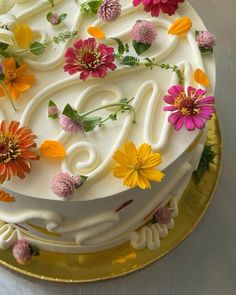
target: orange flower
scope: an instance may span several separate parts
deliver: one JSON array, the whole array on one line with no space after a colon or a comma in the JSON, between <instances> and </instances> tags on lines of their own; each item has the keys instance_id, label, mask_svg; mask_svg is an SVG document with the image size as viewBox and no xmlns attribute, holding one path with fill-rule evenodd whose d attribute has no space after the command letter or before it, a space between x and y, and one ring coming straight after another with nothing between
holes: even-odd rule
<instances>
[{"instance_id":1,"label":"orange flower","mask_svg":"<svg viewBox=\"0 0 236 295\"><path fill-rule=\"evenodd\" d=\"M16 64L15 60L11 57L4 60L5 81L4 79L3 83L5 84L7 90L8 90L9 94L12 99L17 99L19 98L21 93L29 89L36 80L34 76L32 75L27 75L26 73L28 69L28 67L26 64L22 64L19 68L16 68ZM0 85L0 96L5 96L5 92L3 88Z\"/></svg>"},{"instance_id":2,"label":"orange flower","mask_svg":"<svg viewBox=\"0 0 236 295\"><path fill-rule=\"evenodd\" d=\"M14 197L5 192L1 190L0 191L0 202L11 203L16 201Z\"/></svg>"},{"instance_id":3,"label":"orange flower","mask_svg":"<svg viewBox=\"0 0 236 295\"><path fill-rule=\"evenodd\" d=\"M123 145L123 149L121 151L117 150L112 158L118 163L113 168L113 175L118 178L124 178L124 185L133 188L138 186L142 189L148 189L151 187L149 181L153 181L160 182L163 178L165 174L155 168L161 163L161 155L158 153L152 153L151 145L144 143L137 149L133 142L129 142Z\"/></svg>"},{"instance_id":4,"label":"orange flower","mask_svg":"<svg viewBox=\"0 0 236 295\"><path fill-rule=\"evenodd\" d=\"M7 122L2 121L0 125L0 183L2 183L6 180L10 180L12 176L17 176L22 179L25 178L25 173L30 173L31 169L31 164L30 160L39 160L39 156L35 152L33 149L37 147L35 141L35 139L38 137L32 133L31 129L24 127L20 127L20 123L16 121L11 121L8 129Z\"/></svg>"}]
</instances>

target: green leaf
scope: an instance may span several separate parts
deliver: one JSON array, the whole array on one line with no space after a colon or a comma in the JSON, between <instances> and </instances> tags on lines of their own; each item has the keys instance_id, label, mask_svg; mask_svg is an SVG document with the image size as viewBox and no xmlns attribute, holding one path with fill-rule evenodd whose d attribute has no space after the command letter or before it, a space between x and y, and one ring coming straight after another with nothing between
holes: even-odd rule
<instances>
[{"instance_id":1,"label":"green leaf","mask_svg":"<svg viewBox=\"0 0 236 295\"><path fill-rule=\"evenodd\" d=\"M131 56L125 56L122 61L123 66L124 65L127 65L132 66L137 65L139 64L139 60L135 57Z\"/></svg>"},{"instance_id":2,"label":"green leaf","mask_svg":"<svg viewBox=\"0 0 236 295\"><path fill-rule=\"evenodd\" d=\"M96 16L100 6L101 6L102 2L102 0L93 0L91 1L86 1L80 5L80 10L84 15L89 16Z\"/></svg>"},{"instance_id":3,"label":"green leaf","mask_svg":"<svg viewBox=\"0 0 236 295\"><path fill-rule=\"evenodd\" d=\"M209 53L213 53L213 48L211 47L212 48L203 47L199 47L199 48L201 52L201 53L205 54Z\"/></svg>"},{"instance_id":4,"label":"green leaf","mask_svg":"<svg viewBox=\"0 0 236 295\"><path fill-rule=\"evenodd\" d=\"M101 124L102 118L100 117L84 117L82 120L83 127L86 132L88 132L94 130L95 128Z\"/></svg>"},{"instance_id":5,"label":"green leaf","mask_svg":"<svg viewBox=\"0 0 236 295\"><path fill-rule=\"evenodd\" d=\"M39 256L40 254L38 247L34 245L31 244L29 245L30 249L30 255L33 256Z\"/></svg>"},{"instance_id":6,"label":"green leaf","mask_svg":"<svg viewBox=\"0 0 236 295\"><path fill-rule=\"evenodd\" d=\"M1 55L6 58L11 57L11 56L8 52L0 50L0 55Z\"/></svg>"},{"instance_id":7,"label":"green leaf","mask_svg":"<svg viewBox=\"0 0 236 295\"><path fill-rule=\"evenodd\" d=\"M0 81L4 81L5 80L5 76L2 72L0 75Z\"/></svg>"},{"instance_id":8,"label":"green leaf","mask_svg":"<svg viewBox=\"0 0 236 295\"><path fill-rule=\"evenodd\" d=\"M71 119L76 122L81 124L81 117L76 110L73 109L70 104L67 104L63 111L63 114Z\"/></svg>"},{"instance_id":9,"label":"green leaf","mask_svg":"<svg viewBox=\"0 0 236 295\"><path fill-rule=\"evenodd\" d=\"M45 49L45 45L37 41L30 44L30 49L31 53L35 55L39 55L43 54L43 53Z\"/></svg>"},{"instance_id":10,"label":"green leaf","mask_svg":"<svg viewBox=\"0 0 236 295\"><path fill-rule=\"evenodd\" d=\"M59 17L60 22L57 24L59 24L64 21L67 17L68 14L64 13L63 15L62 13Z\"/></svg>"},{"instance_id":11,"label":"green leaf","mask_svg":"<svg viewBox=\"0 0 236 295\"><path fill-rule=\"evenodd\" d=\"M9 46L8 44L0 42L0 49L1 51L5 51Z\"/></svg>"},{"instance_id":12,"label":"green leaf","mask_svg":"<svg viewBox=\"0 0 236 295\"><path fill-rule=\"evenodd\" d=\"M48 13L46 16L47 21L50 22L52 22L50 20L53 14L51 11L49 12Z\"/></svg>"},{"instance_id":13,"label":"green leaf","mask_svg":"<svg viewBox=\"0 0 236 295\"><path fill-rule=\"evenodd\" d=\"M49 107L52 107L57 106L51 99L48 104Z\"/></svg>"},{"instance_id":14,"label":"green leaf","mask_svg":"<svg viewBox=\"0 0 236 295\"><path fill-rule=\"evenodd\" d=\"M123 43L119 38L110 38L113 40L118 44L118 51L120 55L123 55L127 48L126 47Z\"/></svg>"},{"instance_id":15,"label":"green leaf","mask_svg":"<svg viewBox=\"0 0 236 295\"><path fill-rule=\"evenodd\" d=\"M215 159L215 154L213 150L211 145L205 145L204 150L202 154L201 159L198 166L197 170L193 173L194 178L194 182L197 184L200 182L204 175L210 168L210 164L213 163L214 157Z\"/></svg>"},{"instance_id":16,"label":"green leaf","mask_svg":"<svg viewBox=\"0 0 236 295\"><path fill-rule=\"evenodd\" d=\"M136 42L134 39L133 42L133 46L137 54L140 55L146 51L151 47L151 44L147 44L139 42Z\"/></svg>"}]
</instances>

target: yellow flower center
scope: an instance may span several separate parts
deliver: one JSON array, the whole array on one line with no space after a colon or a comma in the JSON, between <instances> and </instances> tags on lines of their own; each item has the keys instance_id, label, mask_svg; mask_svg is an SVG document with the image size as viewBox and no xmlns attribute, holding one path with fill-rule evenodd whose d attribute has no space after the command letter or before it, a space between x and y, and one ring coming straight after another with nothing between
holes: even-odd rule
<instances>
[{"instance_id":1,"label":"yellow flower center","mask_svg":"<svg viewBox=\"0 0 236 295\"><path fill-rule=\"evenodd\" d=\"M8 70L7 72L6 70L5 77L7 81L11 81L15 79L16 77L16 71L14 71Z\"/></svg>"},{"instance_id":2,"label":"yellow flower center","mask_svg":"<svg viewBox=\"0 0 236 295\"><path fill-rule=\"evenodd\" d=\"M0 162L2 162L6 164L11 161L16 159L20 156L21 152L19 145L16 139L12 138L5 137L1 135L0 138Z\"/></svg>"},{"instance_id":3,"label":"yellow flower center","mask_svg":"<svg viewBox=\"0 0 236 295\"><path fill-rule=\"evenodd\" d=\"M136 170L138 170L142 168L143 163L142 158L141 160L138 156L136 159L136 163L135 161L133 168Z\"/></svg>"}]
</instances>

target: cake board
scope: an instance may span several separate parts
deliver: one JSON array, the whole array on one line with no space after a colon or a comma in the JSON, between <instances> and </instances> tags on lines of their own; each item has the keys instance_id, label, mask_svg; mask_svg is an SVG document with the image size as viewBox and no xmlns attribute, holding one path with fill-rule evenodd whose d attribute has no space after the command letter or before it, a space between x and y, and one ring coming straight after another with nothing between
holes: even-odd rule
<instances>
[{"instance_id":1,"label":"cake board","mask_svg":"<svg viewBox=\"0 0 236 295\"><path fill-rule=\"evenodd\" d=\"M209 123L207 144L211 145L215 154L214 163L210 164L210 169L203 177L198 185L195 184L192 178L179 203L179 215L175 219L175 225L174 230L171 230L167 238L161 240L161 245L159 249L155 251L151 251L147 249L141 250L136 250L132 248L128 242L117 247L97 253L83 254L68 254L40 251L40 256L34 258L30 265L23 266L19 265L13 257L10 250L0 250L0 265L24 275L46 281L66 283L75 283L92 282L104 280L122 276L144 268L166 255L173 250L193 232L203 217L212 200L215 188L217 184L221 166L221 160L222 144L220 126L218 118L215 115Z\"/></svg>"}]
</instances>

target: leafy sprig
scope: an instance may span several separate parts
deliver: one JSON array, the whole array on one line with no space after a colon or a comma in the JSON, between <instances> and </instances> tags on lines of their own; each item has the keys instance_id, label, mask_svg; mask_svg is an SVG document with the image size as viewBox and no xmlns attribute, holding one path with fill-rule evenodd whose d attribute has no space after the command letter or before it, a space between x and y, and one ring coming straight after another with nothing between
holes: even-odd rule
<instances>
[{"instance_id":1,"label":"leafy sprig","mask_svg":"<svg viewBox=\"0 0 236 295\"><path fill-rule=\"evenodd\" d=\"M132 55L125 55L126 52L130 53L129 52L129 46L128 44L124 44L119 38L114 38L111 40L113 40L117 43L118 47L118 51L119 52L115 53L115 57L120 61L122 65L133 66L135 66L144 65L152 70L155 67L159 67L166 70L171 70L177 74L179 81L179 82L182 86L184 83L184 75L177 65L163 64L156 63L155 59L143 58L141 59ZM151 46L146 46L142 43L133 42L133 45L136 51L139 55L148 49Z\"/></svg>"},{"instance_id":2,"label":"leafy sprig","mask_svg":"<svg viewBox=\"0 0 236 295\"><path fill-rule=\"evenodd\" d=\"M90 1L86 1L80 5L80 11L86 16L96 16L100 6L101 6L102 2L102 0L88 0Z\"/></svg>"},{"instance_id":3,"label":"leafy sprig","mask_svg":"<svg viewBox=\"0 0 236 295\"><path fill-rule=\"evenodd\" d=\"M194 178L193 178L195 183L198 184L201 180L206 172L210 169L210 164L213 163L214 163L215 154L213 150L212 149L212 145L207 145L209 144L205 145L197 170L193 173Z\"/></svg>"},{"instance_id":4,"label":"leafy sprig","mask_svg":"<svg viewBox=\"0 0 236 295\"><path fill-rule=\"evenodd\" d=\"M132 113L133 117L133 123L136 123L136 114L134 109L131 105L130 102L135 98L129 99L125 98L121 100L120 101L120 102L112 104L110 104L89 110L88 112L82 113L76 110L69 104L66 105L62 113L64 115L71 119L75 122L81 125L84 131L87 132L94 130L96 127L100 127L104 125L104 123L108 121L108 120L115 121L118 119L118 115L119 113L123 113L128 111ZM106 117L104 118L100 116L90 116L90 115L99 111L100 110L111 108L112 107L117 107L115 111L111 113ZM55 102L50 101L51 106L56 106Z\"/></svg>"}]
</instances>

